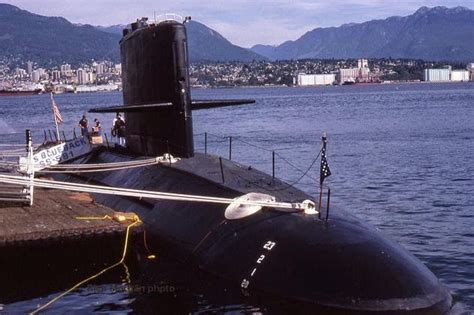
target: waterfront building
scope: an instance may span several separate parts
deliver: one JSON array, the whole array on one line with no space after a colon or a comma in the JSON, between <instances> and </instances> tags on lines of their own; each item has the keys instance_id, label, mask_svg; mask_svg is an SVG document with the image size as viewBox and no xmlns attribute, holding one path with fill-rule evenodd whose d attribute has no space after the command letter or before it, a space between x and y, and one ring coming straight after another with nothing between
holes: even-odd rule
<instances>
[{"instance_id":1,"label":"waterfront building","mask_svg":"<svg viewBox=\"0 0 474 315\"><path fill-rule=\"evenodd\" d=\"M442 69L425 69L424 71L424 75L423 80L427 82L445 82L450 81L451 68L444 68Z\"/></svg>"},{"instance_id":2,"label":"waterfront building","mask_svg":"<svg viewBox=\"0 0 474 315\"><path fill-rule=\"evenodd\" d=\"M27 73L31 75L31 74L33 71L33 62L29 61L27 63Z\"/></svg>"},{"instance_id":3,"label":"waterfront building","mask_svg":"<svg viewBox=\"0 0 474 315\"><path fill-rule=\"evenodd\" d=\"M53 82L60 82L61 75L60 71L56 70L52 71L52 78Z\"/></svg>"},{"instance_id":4,"label":"waterfront building","mask_svg":"<svg viewBox=\"0 0 474 315\"><path fill-rule=\"evenodd\" d=\"M60 68L61 76L70 77L72 74L71 66L68 64L64 64L60 66Z\"/></svg>"},{"instance_id":5,"label":"waterfront building","mask_svg":"<svg viewBox=\"0 0 474 315\"><path fill-rule=\"evenodd\" d=\"M24 69L20 68L16 68L15 71L15 75L20 78L24 78L26 75L26 71Z\"/></svg>"},{"instance_id":6,"label":"waterfront building","mask_svg":"<svg viewBox=\"0 0 474 315\"><path fill-rule=\"evenodd\" d=\"M338 79L339 83L342 84L346 82L355 82L357 78L359 75L360 69L358 68L351 68L345 69L341 68L340 70L339 68Z\"/></svg>"},{"instance_id":7,"label":"waterfront building","mask_svg":"<svg viewBox=\"0 0 474 315\"><path fill-rule=\"evenodd\" d=\"M96 74L95 74L91 72L86 72L86 83L92 83L96 81L96 76L97 78Z\"/></svg>"},{"instance_id":8,"label":"waterfront building","mask_svg":"<svg viewBox=\"0 0 474 315\"><path fill-rule=\"evenodd\" d=\"M39 74L40 78L44 76L46 74L46 70L43 68L38 68L37 70Z\"/></svg>"},{"instance_id":9,"label":"waterfront building","mask_svg":"<svg viewBox=\"0 0 474 315\"><path fill-rule=\"evenodd\" d=\"M368 64L368 60L366 59L358 59L358 68L360 69L365 68L369 68Z\"/></svg>"},{"instance_id":10,"label":"waterfront building","mask_svg":"<svg viewBox=\"0 0 474 315\"><path fill-rule=\"evenodd\" d=\"M336 80L336 75L334 74L309 74L301 73L297 75L297 85L302 86L324 85L332 85Z\"/></svg>"},{"instance_id":11,"label":"waterfront building","mask_svg":"<svg viewBox=\"0 0 474 315\"><path fill-rule=\"evenodd\" d=\"M470 73L470 81L474 81L474 63L470 63L467 65L467 69Z\"/></svg>"},{"instance_id":12,"label":"waterfront building","mask_svg":"<svg viewBox=\"0 0 474 315\"><path fill-rule=\"evenodd\" d=\"M104 74L104 70L105 66L103 63L100 63L95 65L95 71L97 75L100 75Z\"/></svg>"},{"instance_id":13,"label":"waterfront building","mask_svg":"<svg viewBox=\"0 0 474 315\"><path fill-rule=\"evenodd\" d=\"M87 73L84 69L80 68L77 71L77 83L80 85L84 85L88 83L88 77Z\"/></svg>"},{"instance_id":14,"label":"waterfront building","mask_svg":"<svg viewBox=\"0 0 474 315\"><path fill-rule=\"evenodd\" d=\"M40 69L36 69L38 70L34 70L31 75L31 81L35 83L39 82L41 77L41 73Z\"/></svg>"},{"instance_id":15,"label":"waterfront building","mask_svg":"<svg viewBox=\"0 0 474 315\"><path fill-rule=\"evenodd\" d=\"M117 75L121 75L122 71L122 69L121 64L115 64L115 71Z\"/></svg>"},{"instance_id":16,"label":"waterfront building","mask_svg":"<svg viewBox=\"0 0 474 315\"><path fill-rule=\"evenodd\" d=\"M467 70L452 70L450 80L453 81L460 82L464 82L469 81L470 77L470 72Z\"/></svg>"},{"instance_id":17,"label":"waterfront building","mask_svg":"<svg viewBox=\"0 0 474 315\"><path fill-rule=\"evenodd\" d=\"M370 71L367 59L358 59L358 68L346 68L348 69L343 68L339 69L338 76L338 81L341 85L346 82L369 82L369 75Z\"/></svg>"}]
</instances>

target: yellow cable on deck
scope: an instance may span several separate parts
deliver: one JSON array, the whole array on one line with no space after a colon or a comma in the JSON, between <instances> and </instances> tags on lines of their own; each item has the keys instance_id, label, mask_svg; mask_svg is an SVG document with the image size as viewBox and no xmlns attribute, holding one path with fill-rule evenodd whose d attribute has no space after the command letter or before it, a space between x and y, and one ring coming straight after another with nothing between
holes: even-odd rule
<instances>
[{"instance_id":1,"label":"yellow cable on deck","mask_svg":"<svg viewBox=\"0 0 474 315\"><path fill-rule=\"evenodd\" d=\"M103 217L75 217L75 219L80 220L102 220L111 219L111 220L114 218L108 215L104 215Z\"/></svg>"},{"instance_id":2,"label":"yellow cable on deck","mask_svg":"<svg viewBox=\"0 0 474 315\"><path fill-rule=\"evenodd\" d=\"M123 253L121 259L116 263L104 269L90 277L78 283L68 290L54 298L47 303L30 313L31 314L35 314L49 306L63 297L81 286L86 283L94 279L108 271L116 267L124 262L127 252L130 229L137 224L142 223L138 216L133 216L134 222L128 225L126 231L124 246ZM83 219L87 220L94 219L114 219L113 217L106 215L103 217L78 217L75 219Z\"/></svg>"}]
</instances>

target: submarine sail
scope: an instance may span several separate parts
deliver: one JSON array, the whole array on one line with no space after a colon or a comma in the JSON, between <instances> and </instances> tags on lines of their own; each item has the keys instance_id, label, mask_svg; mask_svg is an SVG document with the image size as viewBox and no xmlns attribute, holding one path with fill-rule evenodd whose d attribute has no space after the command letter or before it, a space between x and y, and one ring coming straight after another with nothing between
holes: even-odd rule
<instances>
[{"instance_id":1,"label":"submarine sail","mask_svg":"<svg viewBox=\"0 0 474 315\"><path fill-rule=\"evenodd\" d=\"M164 249L178 259L187 261L245 291L260 291L287 299L312 304L316 312L342 313L413 314L444 314L451 307L451 296L430 270L398 244L385 237L377 230L344 210L333 207L330 218L327 222L316 215L302 212L284 213L268 207L247 217L231 219L225 216L226 207L222 205L168 200L139 200L117 196L95 195L97 201L120 211L132 211L139 214L151 243ZM189 84L186 25L178 21L168 20L149 25L143 21L132 23L132 28L125 30L120 44L123 70L123 105L91 110L95 112L124 112L126 116L126 143L129 155L111 150L97 150L86 163L106 163L127 161L141 155L161 155L169 152L181 160L135 169L124 169L111 172L83 174L82 179L110 186L229 198L235 198L252 193L266 194L278 201L294 203L313 198L302 191L264 173L215 156L194 152L192 121L192 110L252 103L252 100L213 100L191 101ZM225 174L225 181L219 173Z\"/></svg>"}]
</instances>

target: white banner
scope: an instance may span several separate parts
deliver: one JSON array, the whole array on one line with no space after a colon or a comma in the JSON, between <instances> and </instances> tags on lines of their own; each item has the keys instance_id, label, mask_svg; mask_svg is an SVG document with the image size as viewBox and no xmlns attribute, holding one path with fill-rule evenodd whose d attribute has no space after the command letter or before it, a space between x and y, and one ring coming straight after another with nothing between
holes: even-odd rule
<instances>
[{"instance_id":1,"label":"white banner","mask_svg":"<svg viewBox=\"0 0 474 315\"><path fill-rule=\"evenodd\" d=\"M54 146L46 149L41 150L33 155L33 162L35 171L40 170L49 166L54 165L68 161L79 157L88 153L92 151L92 146L86 138L77 138ZM27 158L20 158L20 170L26 170Z\"/></svg>"}]
</instances>

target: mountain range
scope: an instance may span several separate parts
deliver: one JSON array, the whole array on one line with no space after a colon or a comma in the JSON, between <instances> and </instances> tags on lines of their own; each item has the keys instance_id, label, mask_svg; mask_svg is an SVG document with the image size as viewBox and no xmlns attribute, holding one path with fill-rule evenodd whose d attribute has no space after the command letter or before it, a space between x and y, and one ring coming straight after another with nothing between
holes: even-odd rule
<instances>
[{"instance_id":1,"label":"mountain range","mask_svg":"<svg viewBox=\"0 0 474 315\"><path fill-rule=\"evenodd\" d=\"M295 41L287 41L277 46L257 45L250 48L255 52L271 59L296 59L317 58L326 59L333 58L340 59L365 57L366 58L381 58L385 57L436 60L474 61L474 11L463 7L448 8L444 7L436 7L432 8L422 7L413 14L405 17L394 16L383 20L374 20L362 23L354 23L343 25L339 27L317 28L308 32Z\"/></svg>"},{"instance_id":2,"label":"mountain range","mask_svg":"<svg viewBox=\"0 0 474 315\"><path fill-rule=\"evenodd\" d=\"M191 62L202 61L250 61L268 59L261 55L250 50L234 45L220 34L214 30L201 23L194 21L190 21L186 23L186 27L188 36L189 56ZM114 34L122 34L122 29L126 27L126 25L113 25L108 27L100 26L95 26L100 30Z\"/></svg>"},{"instance_id":3,"label":"mountain range","mask_svg":"<svg viewBox=\"0 0 474 315\"><path fill-rule=\"evenodd\" d=\"M392 17L382 20L374 20L362 23L343 25L339 27L317 28L292 41L285 42L277 46L257 45L248 50L233 44L217 32L201 23L194 21L187 23L190 62L205 61L233 61L272 60L318 58L326 59L335 58L378 58L385 57L435 60L474 61L474 11L462 7L450 8L440 7L430 8L422 7L413 14L405 17ZM124 25L104 26L78 25L72 23L61 17L49 17L38 15L8 4L0 4L0 57L9 57L14 56L23 61L31 60L43 65L51 65L66 62L73 64L88 62L92 59L119 62L119 42Z\"/></svg>"},{"instance_id":4,"label":"mountain range","mask_svg":"<svg viewBox=\"0 0 474 315\"><path fill-rule=\"evenodd\" d=\"M110 60L119 63L119 42L123 25L116 25L108 27L102 27L74 24L61 17L49 17L38 15L8 4L0 4L0 57L15 56L24 61L29 60L45 65L52 65L66 62L72 64L78 64L84 62L88 62L92 59L99 60ZM217 32L198 22L192 21L187 24L190 61L243 61L262 60L266 58L250 50L234 45Z\"/></svg>"},{"instance_id":5,"label":"mountain range","mask_svg":"<svg viewBox=\"0 0 474 315\"><path fill-rule=\"evenodd\" d=\"M118 60L119 56L117 45L120 36L100 31L89 25L78 26L73 24L61 17L48 17L37 15L8 4L0 4L0 55L5 57L14 56L18 57L24 61L31 60L43 64L55 64L66 62L74 64L87 60L98 59Z\"/></svg>"}]
</instances>

